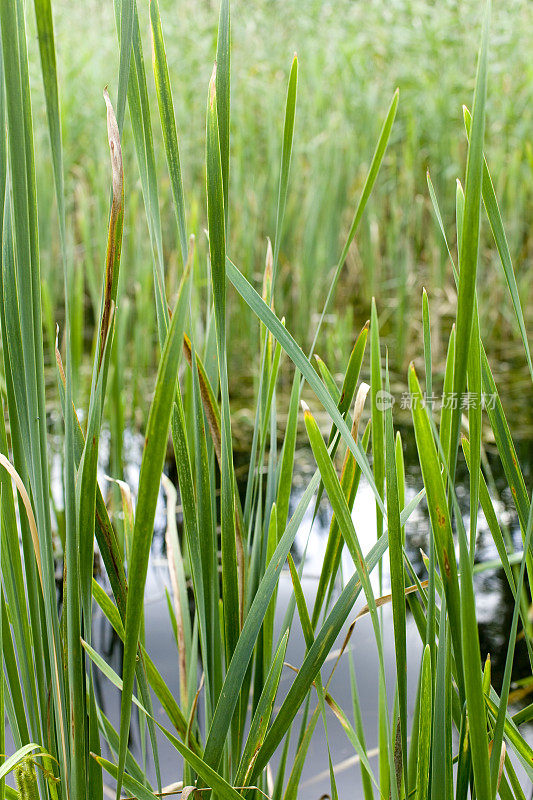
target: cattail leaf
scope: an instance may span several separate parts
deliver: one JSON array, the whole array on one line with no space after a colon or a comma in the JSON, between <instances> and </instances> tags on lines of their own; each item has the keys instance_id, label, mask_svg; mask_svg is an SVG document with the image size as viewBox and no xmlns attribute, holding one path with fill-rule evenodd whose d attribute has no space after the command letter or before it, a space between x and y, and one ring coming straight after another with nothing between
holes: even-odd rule
<instances>
[{"instance_id":1,"label":"cattail leaf","mask_svg":"<svg viewBox=\"0 0 533 800\"><path fill-rule=\"evenodd\" d=\"M420 728L418 738L418 760L417 771L416 800L426 800L428 793L431 743L432 697L431 660L429 646L426 645L423 655L421 683L421 707L423 711L420 716Z\"/></svg>"},{"instance_id":2,"label":"cattail leaf","mask_svg":"<svg viewBox=\"0 0 533 800\"><path fill-rule=\"evenodd\" d=\"M452 414L450 475L453 480L455 473L456 456L458 447L461 416L461 401L466 385L468 357L470 347L475 296L478 257L483 165L483 143L485 124L485 106L487 87L489 23L490 19L490 0L487 0L484 19L482 41L479 57L474 100L472 125L467 158L465 190L465 203L463 223L461 227L461 241L459 257L459 279L456 321L456 344L454 366L454 392L459 401Z\"/></svg>"},{"instance_id":3,"label":"cattail leaf","mask_svg":"<svg viewBox=\"0 0 533 800\"><path fill-rule=\"evenodd\" d=\"M126 611L123 676L124 686L121 701L120 743L117 786L117 800L119 800L130 724L131 704L136 658L143 606L144 590L160 479L164 461L172 407L175 398L177 374L182 347L184 322L189 300L189 275L185 273L157 375L155 394L151 405L141 468L133 538L133 545L130 562L129 585Z\"/></svg>"}]
</instances>

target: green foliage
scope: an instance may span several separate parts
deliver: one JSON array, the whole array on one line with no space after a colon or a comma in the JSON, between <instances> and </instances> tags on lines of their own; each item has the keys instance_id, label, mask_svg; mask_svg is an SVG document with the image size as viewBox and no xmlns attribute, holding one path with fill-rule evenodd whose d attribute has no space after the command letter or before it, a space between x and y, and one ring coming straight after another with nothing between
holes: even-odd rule
<instances>
[{"instance_id":1,"label":"green foliage","mask_svg":"<svg viewBox=\"0 0 533 800\"><path fill-rule=\"evenodd\" d=\"M314 731L323 724L333 800L339 797L329 730L339 722L361 766L364 797L406 798L524 797L508 751L532 780L533 754L519 727L531 720L531 708L511 716L508 704L515 645L522 634L533 666L529 604L531 592L533 507L482 339L483 291L477 276L486 255L479 242L483 198L530 372L531 362L517 279L484 150L489 53L490 2L485 10L472 117L464 112L468 136L465 191L458 181L454 200L459 256L455 265L433 184L428 176L429 195L458 290L456 321L450 335L443 386L450 392L495 395L487 416L521 526L523 552L509 552L482 460L483 420L480 409L470 411L461 450L462 406L443 410L437 432L430 403L426 407L414 365L407 370L415 440L424 488L407 503L402 443L390 404L391 368L388 351L383 365L378 302L372 300L368 365L365 361L369 322L357 337L341 379L328 359L313 356L354 241L383 198L381 169L387 170L400 94L395 91L378 134L374 112L365 120L378 139L368 166L354 174L360 195L343 245L330 236L326 252L336 265L325 293L320 279L304 299L304 314L324 294L316 328L302 339L275 311L284 301L283 237L293 234L294 202L307 203L291 186L299 61L294 56L288 72L276 207L266 213L275 238L268 250L262 295L254 287L253 262L240 247L242 165L229 160L233 135L242 143L251 134L230 122L230 7L221 1L215 67L208 88L205 153L207 250L198 254L186 235L204 215L182 181L175 108L165 35L167 10L151 0L149 12L156 100L151 97L143 56L144 12L134 0L117 0L116 109L105 91L111 173L95 194L100 199L111 185L107 225L94 231L103 267L72 282L73 256L68 239L71 209L60 122L74 117L57 76L52 7L47 0L34 0L63 275L64 332L56 345L57 387L63 418L63 509L51 501L46 401L55 397L48 385L43 330L50 339L50 292L41 286L38 217L46 197L36 191L36 168L46 170L47 157L35 145L27 43L32 39L22 1L0 0L2 63L0 156L2 247L0 307L3 365L3 399L0 425L1 557L0 637L4 659L0 685L1 745L5 711L16 752L0 764L0 800L15 794L3 781L13 771L21 798L104 798L104 781L144 800L162 795L157 735L164 736L183 765L183 797L211 792L217 799L268 796L268 769L275 753L283 752L273 796L296 799ZM123 376L129 287L140 276L122 252L122 240L138 173L144 203L154 290L154 309L139 295L134 340L158 334L157 370L143 414L145 437L135 509L121 473ZM143 624L145 590L155 516L170 435L172 439L183 525L176 527L177 491L164 479L169 515L167 542L172 589L167 605L178 650L180 692L175 698L145 646ZM490 662L482 669L474 590L477 513L481 504L515 603L500 696L491 685ZM379 770L374 771L366 741L354 668L350 680L352 710L344 710L332 695L334 670L358 632L357 619L369 613L378 657ZM258 343L256 403L243 507L237 485L231 411L231 352L248 356L232 314L237 302ZM333 511L325 558L311 612L291 549L306 513L324 492ZM427 503L430 544L426 581L419 578L405 550L405 526L422 500ZM289 511L301 401L305 392L303 422L316 467L293 511ZM121 676L91 644L94 602L125 645ZM114 474L120 488L120 514L105 501L97 480L100 436L110 417ZM352 515L362 477L376 502L377 541L365 554ZM408 719L407 601L423 643L415 715ZM79 346L85 281L93 293L92 372L86 386L80 376L85 366ZM132 706L136 705L154 757L157 789L147 782L145 756L137 763L130 741ZM296 611L306 650L284 698L276 705ZM98 705L95 670L121 692L120 724L116 730ZM433 377L430 293L423 292L421 325L426 391L432 393ZM457 502L456 463L462 451L470 474L469 537ZM294 591L280 629L274 624L280 575L287 562ZM383 606L392 603L395 671L386 672ZM348 630L328 679L322 673L361 593L366 603ZM180 257L166 247L166 182L173 200L172 229ZM95 538L112 594L92 577ZM287 410L283 408L283 354L293 375ZM288 763L289 741L299 712L302 720L294 762ZM63 603L57 603L56 565L63 556ZM121 153L131 134L139 173ZM371 401L370 421L358 437L367 395ZM341 568L344 549L354 565L346 582ZM169 728L154 713L152 694L168 716ZM391 595L381 592L387 559L390 567ZM159 177L159 135L169 175ZM276 438L282 411L287 412L281 451ZM391 225L395 249L405 232ZM157 101L161 132L151 130ZM327 438L319 425L319 408L326 416ZM370 373L370 386L360 380L363 369ZM101 756L104 741L114 760ZM18 490L18 515L11 481Z\"/></svg>"}]
</instances>

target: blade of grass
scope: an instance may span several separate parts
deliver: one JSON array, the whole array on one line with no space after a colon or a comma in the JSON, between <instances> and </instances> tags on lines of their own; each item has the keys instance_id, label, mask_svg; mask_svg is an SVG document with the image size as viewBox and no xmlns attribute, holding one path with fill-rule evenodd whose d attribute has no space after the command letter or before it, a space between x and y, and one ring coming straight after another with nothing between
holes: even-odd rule
<instances>
[{"instance_id":1,"label":"blade of grass","mask_svg":"<svg viewBox=\"0 0 533 800\"><path fill-rule=\"evenodd\" d=\"M417 769L416 800L426 800L428 793L430 765L431 740L432 698L431 655L427 644L424 649L422 667L421 704L423 711L420 716L420 729L418 739L418 760Z\"/></svg>"},{"instance_id":2,"label":"blade of grass","mask_svg":"<svg viewBox=\"0 0 533 800\"><path fill-rule=\"evenodd\" d=\"M427 499L432 531L435 541L435 549L445 590L452 638L458 673L458 684L460 695L464 693L464 678L462 672L462 652L460 611L461 607L456 559L449 512L435 444L427 412L423 405L423 398L413 365L411 363L408 380L412 401L412 414L417 447Z\"/></svg>"},{"instance_id":3,"label":"blade of grass","mask_svg":"<svg viewBox=\"0 0 533 800\"><path fill-rule=\"evenodd\" d=\"M354 441L349 429L332 398L309 361L291 335L234 264L227 257L226 262L227 276L242 297L249 306L261 319L271 332L309 384L339 430L342 437L350 449L373 491L381 511L385 511L382 499L377 489L365 455L362 451L361 446Z\"/></svg>"},{"instance_id":4,"label":"blade of grass","mask_svg":"<svg viewBox=\"0 0 533 800\"><path fill-rule=\"evenodd\" d=\"M188 247L183 190L178 142L173 101L162 29L160 17L158 0L150 0L150 16L153 51L153 68L163 137L168 168L176 213L183 265L187 265L188 257Z\"/></svg>"},{"instance_id":5,"label":"blade of grass","mask_svg":"<svg viewBox=\"0 0 533 800\"><path fill-rule=\"evenodd\" d=\"M235 649L239 633L240 625L235 520L234 515L235 501L229 397L226 354L226 253L224 192L227 196L227 183L229 164L229 141L220 142L219 135L217 88L220 80L223 93L220 100L223 110L221 127L224 131L229 123L229 74L217 78L216 65L210 81L207 109L206 153L207 173L207 189L209 244L217 336L217 347L222 401L221 527L222 575L225 633L226 658L228 664ZM223 51L225 38L230 33L223 28L219 34L221 46ZM227 8L227 2L223 0L221 12L222 22L222 9Z\"/></svg>"},{"instance_id":6,"label":"blade of grass","mask_svg":"<svg viewBox=\"0 0 533 800\"><path fill-rule=\"evenodd\" d=\"M508 244L494 187L485 156L483 156L483 165L482 194L484 205L500 258L511 297L531 376L533 381L533 366L516 279ZM463 113L467 135L470 135L472 120L469 110L464 106Z\"/></svg>"},{"instance_id":7,"label":"blade of grass","mask_svg":"<svg viewBox=\"0 0 533 800\"><path fill-rule=\"evenodd\" d=\"M175 396L177 374L182 347L185 315L189 300L189 275L185 272L157 375L155 394L151 405L141 468L134 528L133 545L130 563L129 586L126 613L123 672L124 689L121 700L120 743L116 800L119 800L130 725L131 701L143 605L144 590L160 479L164 461L172 407Z\"/></svg>"},{"instance_id":8,"label":"blade of grass","mask_svg":"<svg viewBox=\"0 0 533 800\"><path fill-rule=\"evenodd\" d=\"M454 394L460 401L465 390L475 296L478 255L483 158L483 143L485 124L485 108L487 85L489 28L491 2L487 0L484 15L482 41L478 62L478 67L474 97L472 130L469 144L466 171L464 220L462 225L459 261L459 281L456 320L456 343L454 367ZM452 414L450 475L453 483L458 448L461 416L460 402Z\"/></svg>"},{"instance_id":9,"label":"blade of grass","mask_svg":"<svg viewBox=\"0 0 533 800\"><path fill-rule=\"evenodd\" d=\"M400 732L404 783L406 796L409 792L407 746L407 657L406 634L405 588L403 561L402 530L400 522L400 507L393 424L391 403L385 408L385 446L387 514L393 618ZM390 396L390 385L387 356L385 390Z\"/></svg>"}]
</instances>

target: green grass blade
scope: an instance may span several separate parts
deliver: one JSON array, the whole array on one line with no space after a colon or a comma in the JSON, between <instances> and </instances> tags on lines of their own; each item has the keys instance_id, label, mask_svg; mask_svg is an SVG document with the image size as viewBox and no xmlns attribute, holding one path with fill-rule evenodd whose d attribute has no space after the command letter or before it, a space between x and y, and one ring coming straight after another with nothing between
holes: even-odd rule
<instances>
[{"instance_id":1,"label":"green grass blade","mask_svg":"<svg viewBox=\"0 0 533 800\"><path fill-rule=\"evenodd\" d=\"M434 537L436 553L445 590L452 637L458 672L458 683L460 694L464 692L464 679L462 673L461 623L460 619L461 607L455 550L447 501L436 448L426 408L423 407L423 398L413 364L409 369L409 385L412 401L412 415L418 452L427 499L432 531Z\"/></svg>"},{"instance_id":2,"label":"green grass blade","mask_svg":"<svg viewBox=\"0 0 533 800\"><path fill-rule=\"evenodd\" d=\"M48 124L54 172L54 177L62 246L65 247L65 222L63 164L58 90L53 21L51 4L50 0L34 0L35 15L37 26L42 73L46 102Z\"/></svg>"},{"instance_id":3,"label":"green grass blade","mask_svg":"<svg viewBox=\"0 0 533 800\"><path fill-rule=\"evenodd\" d=\"M206 153L207 173L207 190L209 245L217 337L217 346L222 403L221 524L222 577L225 631L226 658L229 663L237 642L240 626L235 520L235 489L234 484L229 396L226 354L226 256L223 164L229 169L229 157L224 161L222 144L219 138L218 109L218 88L217 67L215 66L210 82L207 109ZM229 116L229 84L227 99L224 94L226 76L222 75L223 94L220 101L224 105L227 101L228 107L225 111ZM221 126L225 129L227 119L223 115ZM228 7L224 0L222 8ZM223 41L224 35L223 29L221 35Z\"/></svg>"},{"instance_id":4,"label":"green grass blade","mask_svg":"<svg viewBox=\"0 0 533 800\"><path fill-rule=\"evenodd\" d=\"M117 0L117 5L120 9L119 24L120 57L119 58L119 75L117 105L117 118L119 131L122 132L124 122L126 102L129 79L134 26L134 0Z\"/></svg>"},{"instance_id":5,"label":"green grass blade","mask_svg":"<svg viewBox=\"0 0 533 800\"><path fill-rule=\"evenodd\" d=\"M324 361L316 353L314 356L318 369L320 375L328 391L338 406L341 396L340 391L332 375Z\"/></svg>"},{"instance_id":6,"label":"green grass blade","mask_svg":"<svg viewBox=\"0 0 533 800\"><path fill-rule=\"evenodd\" d=\"M275 285L279 255L287 197L292 150L294 129L296 106L298 61L295 53L292 63L287 90L283 136L281 161L275 236L274 241L272 287Z\"/></svg>"},{"instance_id":7,"label":"green grass blade","mask_svg":"<svg viewBox=\"0 0 533 800\"><path fill-rule=\"evenodd\" d=\"M334 644L361 590L361 586L357 573L347 584L316 637L277 715L268 732L255 764L252 780L261 773L284 736L302 704L317 673ZM383 536L370 552L367 557L368 570L371 571L382 557L387 547L387 537Z\"/></svg>"},{"instance_id":8,"label":"green grass blade","mask_svg":"<svg viewBox=\"0 0 533 800\"><path fill-rule=\"evenodd\" d=\"M502 403L490 367L483 345L481 345L481 363L483 386L483 390L487 399L486 409L497 446L498 452L519 518L523 539L527 528L529 509L529 501L526 486Z\"/></svg>"},{"instance_id":9,"label":"green grass blade","mask_svg":"<svg viewBox=\"0 0 533 800\"><path fill-rule=\"evenodd\" d=\"M469 728L469 736L472 755L472 763L477 797L489 797L491 789L487 732L484 711L484 696L482 682L479 636L475 607L475 596L473 582L473 569L461 515L454 492L452 492L459 538L460 550L461 586L461 624L464 682Z\"/></svg>"},{"instance_id":10,"label":"green grass blade","mask_svg":"<svg viewBox=\"0 0 533 800\"><path fill-rule=\"evenodd\" d=\"M120 747L118 767L117 800L119 799L130 725L131 701L143 605L144 590L159 486L164 460L172 407L175 396L177 374L182 347L184 322L189 299L189 275L185 273L158 371L154 397L151 405L146 434L146 443L142 458L137 505L135 517L133 544L130 562L129 587L126 614L123 671L124 690L121 701Z\"/></svg>"},{"instance_id":11,"label":"green grass blade","mask_svg":"<svg viewBox=\"0 0 533 800\"><path fill-rule=\"evenodd\" d=\"M345 497L336 474L335 469L327 450L319 429L308 409L305 409L305 421L309 439L329 498L338 521L340 529L362 585L370 612L379 660L380 694L380 728L387 740L387 746L390 740L385 683L385 674L383 646L377 608L367 568ZM392 776L395 768L388 747L381 748L381 756L380 767L386 765Z\"/></svg>"},{"instance_id":12,"label":"green grass blade","mask_svg":"<svg viewBox=\"0 0 533 800\"><path fill-rule=\"evenodd\" d=\"M223 202L225 224L227 228L229 206L228 201L229 185L230 132L230 0L221 0L218 30L216 62L216 95L218 135L220 150L220 159L223 190Z\"/></svg>"},{"instance_id":13,"label":"green grass blade","mask_svg":"<svg viewBox=\"0 0 533 800\"><path fill-rule=\"evenodd\" d=\"M204 760L181 742L163 726L156 721L157 726L173 746L198 774L206 784L225 800L242 800L242 796L218 774L208 766ZM121 680L107 663L91 648L85 644L85 648L89 656L97 665L108 679L124 693L124 688ZM117 783L122 782L126 788L131 784L131 777L124 773L120 774L120 767L105 761L103 758L97 760L116 778ZM147 715L149 714L138 701L133 698L140 709ZM139 792L138 785L134 791ZM141 797L152 796L148 794Z\"/></svg>"},{"instance_id":14,"label":"green grass blade","mask_svg":"<svg viewBox=\"0 0 533 800\"><path fill-rule=\"evenodd\" d=\"M277 537L279 542L287 524L293 471L297 432L299 400L300 373L296 369L293 379L284 438L284 442L281 460L280 475L276 500L278 529Z\"/></svg>"},{"instance_id":15,"label":"green grass blade","mask_svg":"<svg viewBox=\"0 0 533 800\"><path fill-rule=\"evenodd\" d=\"M160 116L161 125L177 220L180 245L183 264L186 265L188 258L188 242L186 230L184 199L176 124L169 74L160 17L158 0L150 0L150 18L152 35L154 76Z\"/></svg>"},{"instance_id":16,"label":"green grass blade","mask_svg":"<svg viewBox=\"0 0 533 800\"><path fill-rule=\"evenodd\" d=\"M476 282L478 255L483 158L483 143L485 124L485 106L487 86L489 25L490 17L490 0L487 0L484 19L481 49L479 56L474 103L472 129L467 158L465 192L465 206L463 224L461 230L461 243L459 259L459 280L456 322L456 343L454 369L454 391L457 398L462 398L466 385L468 358L470 346ZM461 415L460 402L452 414L450 474L453 482L459 438Z\"/></svg>"},{"instance_id":17,"label":"green grass blade","mask_svg":"<svg viewBox=\"0 0 533 800\"><path fill-rule=\"evenodd\" d=\"M379 136L362 192L342 251L334 273L317 327L314 336L311 352L313 352L324 319L335 291L342 268L345 262L352 242L358 229L360 222L376 181L387 147L396 113L399 100L399 89L396 89L391 102Z\"/></svg>"},{"instance_id":18,"label":"green grass blade","mask_svg":"<svg viewBox=\"0 0 533 800\"><path fill-rule=\"evenodd\" d=\"M243 751L241 759L236 775L236 786L246 785L247 776L253 764L255 756L263 742L267 730L280 680L284 661L288 637L288 630L282 637L272 660L257 707L250 726L250 730Z\"/></svg>"},{"instance_id":19,"label":"green grass blade","mask_svg":"<svg viewBox=\"0 0 533 800\"><path fill-rule=\"evenodd\" d=\"M36 750L43 753L47 752L39 745L35 743L28 743L15 752L13 755L6 759L0 768L0 778L3 778L16 767L16 765L31 753Z\"/></svg>"},{"instance_id":20,"label":"green grass blade","mask_svg":"<svg viewBox=\"0 0 533 800\"><path fill-rule=\"evenodd\" d=\"M498 251L510 294L527 360L530 373L533 381L533 366L517 283L507 240L492 180L485 157L483 157L482 197L489 222ZM467 135L470 135L472 119L468 109L463 106L463 112Z\"/></svg>"},{"instance_id":21,"label":"green grass blade","mask_svg":"<svg viewBox=\"0 0 533 800\"><path fill-rule=\"evenodd\" d=\"M425 384L428 405L430 416L432 412L433 397L432 396L432 369L431 346L431 335L430 318L429 303L427 293L424 287L422 298L423 339L424 343Z\"/></svg>"},{"instance_id":22,"label":"green grass blade","mask_svg":"<svg viewBox=\"0 0 533 800\"><path fill-rule=\"evenodd\" d=\"M422 669L421 702L420 726L418 742L418 758L417 771L416 800L426 800L428 795L430 760L431 745L432 697L431 659L429 646L426 645L423 655Z\"/></svg>"},{"instance_id":23,"label":"green grass blade","mask_svg":"<svg viewBox=\"0 0 533 800\"><path fill-rule=\"evenodd\" d=\"M402 527L400 523L400 507L392 412L390 403L385 411L385 443L387 511L391 585L397 683L403 771L404 775L404 784L408 794L407 723L407 661L405 600L404 589L405 585L403 559ZM387 362L386 373L386 392L390 393L390 383Z\"/></svg>"},{"instance_id":24,"label":"green grass blade","mask_svg":"<svg viewBox=\"0 0 533 800\"><path fill-rule=\"evenodd\" d=\"M328 585L331 594L339 567L344 544L336 517L333 515L331 521L324 559L324 567L321 571L316 592L315 601L312 617L312 626L315 630L321 611ZM347 500L350 512L353 508L360 479L361 472L352 455L349 451L345 458L341 473L341 486ZM370 431L370 421L363 437L363 448L366 453ZM352 429L355 439L355 431ZM362 390L367 391L368 387Z\"/></svg>"},{"instance_id":25,"label":"green grass blade","mask_svg":"<svg viewBox=\"0 0 533 800\"><path fill-rule=\"evenodd\" d=\"M185 739L187 731L187 721L163 678L158 671L152 660L141 644L142 659L145 666L147 679L162 707L179 734ZM93 596L107 619L122 641L124 641L124 627L117 608L101 586L93 579ZM202 752L200 746L194 737L190 737L189 744L198 755ZM140 672L138 672L137 677L139 681Z\"/></svg>"},{"instance_id":26,"label":"green grass blade","mask_svg":"<svg viewBox=\"0 0 533 800\"><path fill-rule=\"evenodd\" d=\"M373 491L380 510L385 513L384 504L378 491L366 457L362 450L360 445L355 442L345 421L338 409L333 399L299 346L291 335L230 259L226 259L227 275L229 279L255 314L262 320L304 377L328 413L340 432L342 437L350 449Z\"/></svg>"},{"instance_id":27,"label":"green grass blade","mask_svg":"<svg viewBox=\"0 0 533 800\"><path fill-rule=\"evenodd\" d=\"M219 763L229 725L238 700L239 692L273 592L277 584L283 564L288 554L305 513L319 482L319 475L317 471L307 487L278 545L259 585L245 621L232 658L228 668L220 696L207 738L203 759L211 766L216 769Z\"/></svg>"},{"instance_id":28,"label":"green grass blade","mask_svg":"<svg viewBox=\"0 0 533 800\"><path fill-rule=\"evenodd\" d=\"M157 796L148 788L136 778L125 772L123 782L125 790L139 800L156 800ZM102 757L95 754L91 754L99 766L104 769L116 780L118 776L118 770L115 764Z\"/></svg>"},{"instance_id":29,"label":"green grass blade","mask_svg":"<svg viewBox=\"0 0 533 800\"><path fill-rule=\"evenodd\" d=\"M506 661L500 696L500 703L494 732L492 752L490 760L490 770L492 786L492 798L495 800L499 781L500 757L503 743L505 720L510 688L520 608L520 598L523 586L528 553L530 548L533 525L533 503L530 510L523 555L516 590L516 594L510 631L508 636Z\"/></svg>"},{"instance_id":30,"label":"green grass blade","mask_svg":"<svg viewBox=\"0 0 533 800\"><path fill-rule=\"evenodd\" d=\"M372 442L373 470L376 486L382 500L384 495L385 467L384 411L383 404L379 401L383 392L379 329L379 325L375 301L373 297L371 311L371 418L372 426L371 430ZM378 503L376 509L377 536L379 537L383 530L383 515ZM380 564L380 594L381 592L381 572L382 568Z\"/></svg>"}]
</instances>

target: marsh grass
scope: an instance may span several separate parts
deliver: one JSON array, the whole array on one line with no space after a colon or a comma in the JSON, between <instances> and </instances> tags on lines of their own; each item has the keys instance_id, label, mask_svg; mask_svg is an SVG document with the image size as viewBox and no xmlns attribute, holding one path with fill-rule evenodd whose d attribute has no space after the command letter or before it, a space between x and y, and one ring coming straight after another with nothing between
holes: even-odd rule
<instances>
[{"instance_id":1,"label":"marsh grass","mask_svg":"<svg viewBox=\"0 0 533 800\"><path fill-rule=\"evenodd\" d=\"M454 311L453 282L425 183L426 170L430 167L449 237L454 244L454 178L462 172L467 150L460 105L470 101L473 85L472 57L481 10L478 2L442 2L436 10L422 0L371 3L370 9L344 0L307 4L304 14L295 0L274 4L278 25L272 25L272 3L259 0L244 4L238 1L233 12L242 22L233 32L232 151L234 155L230 188L233 217L227 234L229 251L240 254L239 264L248 280L256 281L262 270L267 237L274 235L281 141L279 122L287 63L296 49L303 69L292 169L297 192L289 193L280 252L276 294L290 329L306 350L313 338L307 321L320 306L351 220L353 200L361 189L379 127L382 104L392 87L401 86L402 101L378 185L371 199L320 341L320 354L334 373L340 373L355 333L367 317L373 295L379 304L382 330L390 350L393 376L404 378L409 360L421 352L419 294L424 286L432 289L435 369L439 372ZM85 354L89 348L92 320L98 316L100 268L106 228L107 145L101 112L101 88L117 73L119 60L112 3L91 0L82 8L59 0L54 6L64 118L64 159L69 215L67 237L73 280L73 314L79 319L80 297L85 300ZM532 216L531 163L528 147L532 100L528 44L533 32L527 0L514 0L509 6L495 6L491 60L493 66L486 145L504 218L512 258L523 266L516 274L523 298L527 292L532 253L528 219ZM210 76L218 14L195 2L160 2L164 25L169 77L174 89L173 107L178 124L188 231L196 235L193 295L205 302L206 221L204 190L205 87ZM137 375L157 367L157 331L148 291L151 278L150 239L140 211L143 201L135 160L135 145L127 124L123 144L128 196L125 225L129 280L121 287L132 329L139 319L145 332L141 346L127 340L123 392L127 396L126 420L147 412L136 391ZM478 285L485 310L481 330L495 369L513 347L519 373L520 352L488 226L482 224L481 241L491 279ZM63 287L56 267L59 250L51 168L46 158L36 163L40 203L41 266L50 296L52 320L63 319ZM183 260L183 230L177 230L173 210L175 182L168 174L161 126L153 126L168 294L174 292ZM239 395L250 376L233 341L246 342L248 363L254 363L258 330L229 295L229 321L236 335L228 343L230 390ZM34 20L29 14L31 84L37 152L47 150L47 130L37 49L33 44ZM148 4L139 5L140 31L147 60L151 49ZM154 79L148 69L147 90L153 116L159 113ZM85 403L88 390L82 382L78 401ZM73 350L73 370L80 363L79 348ZM514 397L513 388L504 381L502 391ZM509 343L504 355L497 346L501 340Z\"/></svg>"},{"instance_id":2,"label":"marsh grass","mask_svg":"<svg viewBox=\"0 0 533 800\"><path fill-rule=\"evenodd\" d=\"M104 91L111 167L107 181L110 194L105 255L93 293L92 367L87 402L80 425L80 302L66 232L70 209L66 201L52 10L48 0L36 0L35 6L64 283L65 327L54 351L64 427L63 516L51 508L43 324L51 337L53 311L41 287L34 143L23 3L0 2L3 74L0 176L3 200L1 323L5 388L0 423L2 601L0 607L3 670L0 685L0 720L6 715L16 751L0 765L0 780L14 770L22 797L103 798L105 781L142 800L162 794L157 738L161 733L183 760L182 796L296 798L313 732L321 725L329 759L331 798L338 798L327 708L333 712L360 761L364 797L435 797L524 798L514 765L533 779L533 753L519 729L533 717L531 706L513 715L508 701L517 635L522 634L533 666L529 618L533 508L480 334L477 288L480 216L485 207L528 365L531 361L519 291L494 190L483 157L489 58L490 3L486 6L471 118L465 111L468 140L465 185L455 192L458 253L446 237L436 191L428 177L429 195L457 285L456 323L450 336L444 383L460 397L466 390L478 401L463 420L461 405L443 409L438 428L412 363L408 371L413 430L425 488L406 504L402 441L395 429L392 408L379 405L379 392L391 390L389 355L381 345L377 302L350 353L340 386L323 359L312 359L339 280L380 183L399 102L398 90L383 108L381 126L358 192L358 200L305 353L277 311L281 242L288 225L299 64L295 56L288 70L276 210L261 294L238 266L240 250L229 250L234 216L230 146L230 10L228 0L220 5L215 67L207 88L205 158L209 260L205 268L194 247L178 149L179 136L158 1L151 0L149 12L157 111L173 204L169 212L183 262L176 267L164 246L161 187L140 21L135 0L116 2L118 83L115 104ZM99 442L107 408L113 440L121 441L124 428L121 388L127 339L141 345L154 319L159 346L135 505L128 487L120 481L110 512L97 479ZM179 696L174 698L144 644L144 596L156 508L170 431L184 528L178 537L170 487L167 537L173 594L168 611L178 650ZM478 505L483 509L515 602L501 695L491 686L490 663L481 664L473 582ZM364 598L377 649L379 752L377 769L370 763L353 667L351 673L352 710L343 710L331 693L332 678L358 628L351 624L329 675L323 669L359 597ZM228 320L228 296L250 309L249 324L258 329L258 385L244 504L235 483L228 354L236 335ZM132 280L121 244L129 193L121 144L129 135L133 144L149 238L154 308L132 326L121 291ZM324 492L334 513L314 607L310 610L290 551L305 514ZM482 471L481 392L495 396L487 415L520 522L523 551L510 552ZM405 549L405 524L425 497L431 530L427 580L420 581ZM415 715L409 725L407 708L406 599L423 645ZM376 503L377 541L364 554L351 516L362 477L370 487ZM96 603L125 646L120 676L92 645L92 613ZM292 514L288 510L301 412L316 468ZM300 624L306 647L285 698L275 707L290 630ZM95 669L121 691L120 725L116 730L96 701ZM467 529L459 510L454 476L461 449L470 471L470 515ZM292 363L292 383L282 446L278 447L279 377L282 360ZM433 366L429 294L423 293L422 332L426 392L431 390ZM279 633L274 625L277 587L287 561L294 590ZM382 605L392 603L396 675L387 680ZM63 602L58 604L55 575L59 523L63 526ZM139 712L142 747L140 764L129 737L133 705ZM112 590L109 595L92 576L96 543ZM344 547L353 561L354 574L344 581L339 567ZM153 753L157 785L149 784L145 767L148 747ZM315 417L319 406L328 415L329 433L325 440ZM370 387L360 379L369 337ZM390 559L391 593L384 595L383 564ZM366 398L371 404L369 425L358 432ZM122 479L119 446L112 461L113 478ZM272 756L282 750L277 774L268 778ZM287 760L291 735L298 742L294 761ZM0 783L0 797L15 797L14 790ZM312 397L312 409L302 400L303 387ZM163 722L154 712L155 703L166 711ZM194 599L192 613L187 599L190 580ZM377 597L370 576L379 575ZM338 476L337 451L344 459Z\"/></svg>"}]
</instances>

